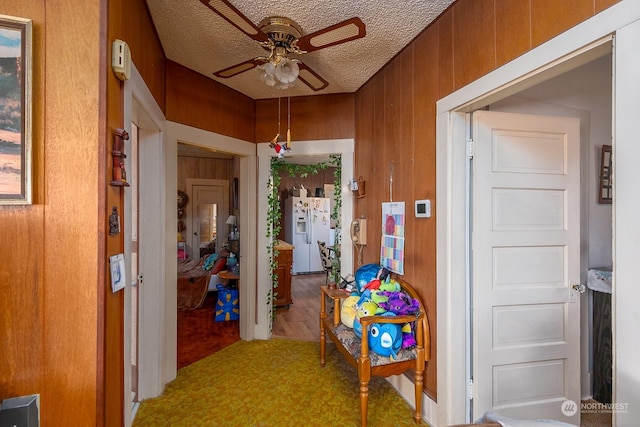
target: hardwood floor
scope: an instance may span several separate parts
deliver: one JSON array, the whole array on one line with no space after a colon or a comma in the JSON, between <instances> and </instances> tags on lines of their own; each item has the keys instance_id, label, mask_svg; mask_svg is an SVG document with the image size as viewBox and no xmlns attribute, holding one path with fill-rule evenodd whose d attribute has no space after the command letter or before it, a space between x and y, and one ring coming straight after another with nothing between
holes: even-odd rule
<instances>
[{"instance_id":1,"label":"hardwood floor","mask_svg":"<svg viewBox=\"0 0 640 427\"><path fill-rule=\"evenodd\" d=\"M217 298L217 292L209 292L202 306L195 310L178 310L177 317L177 368L181 368L205 357L240 339L239 332L239 321L219 322L214 322L214 314ZM319 341L319 317L320 295L319 287L325 283L325 273L316 274L298 275L292 277L292 295L293 303L289 308L283 307L276 308L276 317L273 323L272 336L309 341Z\"/></svg>"},{"instance_id":2,"label":"hardwood floor","mask_svg":"<svg viewBox=\"0 0 640 427\"><path fill-rule=\"evenodd\" d=\"M272 330L272 336L303 340L308 341L319 341L319 320L320 298L320 286L325 284L325 273L318 274L305 274L292 276L291 288L293 303L288 309L285 307L280 307L276 309L276 316L273 323Z\"/></svg>"}]
</instances>

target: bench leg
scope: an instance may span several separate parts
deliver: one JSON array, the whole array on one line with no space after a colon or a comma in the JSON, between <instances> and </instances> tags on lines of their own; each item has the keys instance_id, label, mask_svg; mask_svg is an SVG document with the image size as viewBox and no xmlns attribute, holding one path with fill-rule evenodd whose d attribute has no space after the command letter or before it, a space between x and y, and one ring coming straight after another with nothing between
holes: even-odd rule
<instances>
[{"instance_id":1,"label":"bench leg","mask_svg":"<svg viewBox=\"0 0 640 427\"><path fill-rule=\"evenodd\" d=\"M361 427L367 427L368 407L368 380L366 381L360 381L360 403Z\"/></svg>"},{"instance_id":2,"label":"bench leg","mask_svg":"<svg viewBox=\"0 0 640 427\"><path fill-rule=\"evenodd\" d=\"M422 403L423 387L423 383L424 371L420 372L415 372L415 409L414 418L417 424L421 424L422 420Z\"/></svg>"}]
</instances>

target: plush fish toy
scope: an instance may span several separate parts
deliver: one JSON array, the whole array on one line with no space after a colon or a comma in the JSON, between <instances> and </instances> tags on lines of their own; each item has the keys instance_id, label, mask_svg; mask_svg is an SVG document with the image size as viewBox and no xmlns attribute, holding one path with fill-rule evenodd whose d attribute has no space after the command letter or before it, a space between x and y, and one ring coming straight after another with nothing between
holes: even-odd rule
<instances>
[{"instance_id":1,"label":"plush fish toy","mask_svg":"<svg viewBox=\"0 0 640 427\"><path fill-rule=\"evenodd\" d=\"M380 355L389 357L393 360L397 359L397 354L402 346L402 332L399 324L381 323L375 323L370 326L369 333L369 346L371 350Z\"/></svg>"}]
</instances>

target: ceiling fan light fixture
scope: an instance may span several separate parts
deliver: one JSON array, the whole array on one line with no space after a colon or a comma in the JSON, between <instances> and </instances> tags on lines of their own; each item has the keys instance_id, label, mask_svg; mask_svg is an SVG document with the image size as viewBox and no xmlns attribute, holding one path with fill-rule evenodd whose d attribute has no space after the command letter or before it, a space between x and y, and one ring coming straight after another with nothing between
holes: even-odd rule
<instances>
[{"instance_id":1,"label":"ceiling fan light fixture","mask_svg":"<svg viewBox=\"0 0 640 427\"><path fill-rule=\"evenodd\" d=\"M299 74L299 66L295 61L285 57L278 64L275 68L275 76L280 82L285 83L293 83L297 78Z\"/></svg>"}]
</instances>

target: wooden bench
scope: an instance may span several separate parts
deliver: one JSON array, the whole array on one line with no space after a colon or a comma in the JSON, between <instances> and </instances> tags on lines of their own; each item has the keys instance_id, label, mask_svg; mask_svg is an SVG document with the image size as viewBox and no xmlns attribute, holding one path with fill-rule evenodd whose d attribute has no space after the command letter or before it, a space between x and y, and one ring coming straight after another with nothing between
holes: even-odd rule
<instances>
[{"instance_id":1,"label":"wooden bench","mask_svg":"<svg viewBox=\"0 0 640 427\"><path fill-rule=\"evenodd\" d=\"M360 404L361 426L365 427L367 423L368 401L368 389L371 376L378 376L385 377L401 374L409 370L413 370L415 377L415 407L414 418L417 423L422 423L422 400L425 365L430 357L430 338L428 321L424 305L413 288L405 281L396 279L405 293L421 302L418 316L369 316L360 319L362 327L362 339L358 338L352 329L342 324L340 318L341 306L341 299L348 297L348 293L342 290L330 289L326 286L321 286L320 331L320 357L321 367L325 366L326 337L330 338L340 352L352 366L357 369L360 386ZM375 323L389 323L404 324L409 322L415 322L415 336L417 344L414 348L401 350L395 360L377 354L369 351L368 334L369 326ZM333 316L329 316L326 309L327 297L334 302Z\"/></svg>"}]
</instances>

